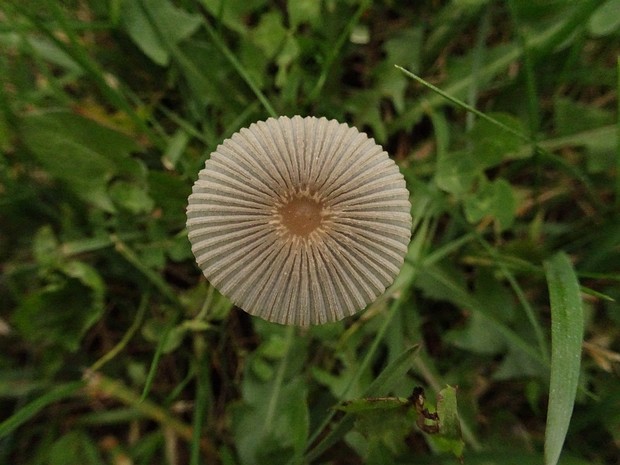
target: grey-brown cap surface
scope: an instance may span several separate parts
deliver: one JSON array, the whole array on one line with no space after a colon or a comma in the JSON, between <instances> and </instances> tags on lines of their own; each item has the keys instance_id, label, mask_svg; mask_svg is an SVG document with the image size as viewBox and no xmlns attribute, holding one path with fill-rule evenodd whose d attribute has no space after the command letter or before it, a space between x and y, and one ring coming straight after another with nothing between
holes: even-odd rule
<instances>
[{"instance_id":1,"label":"grey-brown cap surface","mask_svg":"<svg viewBox=\"0 0 620 465\"><path fill-rule=\"evenodd\" d=\"M197 262L207 279L222 293L247 312L273 322L303 326L339 320L362 309L384 292L393 281L402 265L410 238L411 222L409 196L403 176L384 150L364 133L339 122L322 118L294 116L267 119L242 129L217 147L201 171L190 196L187 210L189 238Z\"/></svg>"}]
</instances>

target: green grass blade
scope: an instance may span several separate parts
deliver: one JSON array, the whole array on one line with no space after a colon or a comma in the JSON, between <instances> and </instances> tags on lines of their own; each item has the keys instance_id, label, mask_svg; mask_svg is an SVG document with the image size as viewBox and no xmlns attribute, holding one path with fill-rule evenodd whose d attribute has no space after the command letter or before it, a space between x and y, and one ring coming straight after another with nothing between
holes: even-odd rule
<instances>
[{"instance_id":1,"label":"green grass blade","mask_svg":"<svg viewBox=\"0 0 620 465\"><path fill-rule=\"evenodd\" d=\"M249 74L241 63L220 37L217 31L210 24L205 17L202 25L216 46L237 72L256 96L270 116L276 118L279 116L269 101Z\"/></svg>"},{"instance_id":2,"label":"green grass blade","mask_svg":"<svg viewBox=\"0 0 620 465\"><path fill-rule=\"evenodd\" d=\"M583 311L578 280L568 256L563 253L558 253L545 263L546 278L548 283L552 318L551 338L552 342L551 353L551 377L544 449L545 465L555 465L559 459L572 414L578 383L580 369L581 349L584 327Z\"/></svg>"},{"instance_id":3,"label":"green grass blade","mask_svg":"<svg viewBox=\"0 0 620 465\"><path fill-rule=\"evenodd\" d=\"M530 142L530 138L522 133L489 116L478 110L472 106L435 86L408 70L400 66L396 65L394 66L406 75L416 81L428 88L445 99L458 106L495 125L503 130L512 134L526 142Z\"/></svg>"},{"instance_id":4,"label":"green grass blade","mask_svg":"<svg viewBox=\"0 0 620 465\"><path fill-rule=\"evenodd\" d=\"M316 83L309 96L309 100L313 102L318 98L323 88L335 60L349 38L353 29L366 9L370 6L370 2L367 0L361 1L358 8L352 16L335 43L333 47L330 47L330 51L324 62L320 75Z\"/></svg>"},{"instance_id":5,"label":"green grass blade","mask_svg":"<svg viewBox=\"0 0 620 465\"><path fill-rule=\"evenodd\" d=\"M437 282L443 286L459 299L464 307L474 309L500 334L504 337L507 342L520 349L523 353L528 355L533 362L537 362L546 367L547 361L539 352L539 351L528 342L518 333L492 315L479 300L468 292L447 274L436 268L428 268L425 272Z\"/></svg>"},{"instance_id":6,"label":"green grass blade","mask_svg":"<svg viewBox=\"0 0 620 465\"><path fill-rule=\"evenodd\" d=\"M196 371L195 381L196 383L196 396L195 405L193 413L191 450L190 455L190 465L197 465L201 464L200 453L201 440L203 432L203 426L209 402L209 387L210 381L208 368L209 364L208 357L204 354L199 358L197 358L195 371Z\"/></svg>"},{"instance_id":7,"label":"green grass blade","mask_svg":"<svg viewBox=\"0 0 620 465\"><path fill-rule=\"evenodd\" d=\"M84 386L83 380L70 383L64 384L51 389L45 394L27 404L19 409L16 413L0 423L0 438L4 437L26 422L50 404L55 403L63 399L71 396Z\"/></svg>"},{"instance_id":8,"label":"green grass blade","mask_svg":"<svg viewBox=\"0 0 620 465\"><path fill-rule=\"evenodd\" d=\"M160 274L152 269L143 262L135 251L120 239L120 236L114 234L110 236L117 252L139 271L158 289L163 296L164 296L179 309L183 308L183 304L169 285L160 275Z\"/></svg>"},{"instance_id":9,"label":"green grass blade","mask_svg":"<svg viewBox=\"0 0 620 465\"><path fill-rule=\"evenodd\" d=\"M516 5L514 0L509 0L508 4L510 12L515 29L519 46L522 50L523 65L523 69L527 94L527 106L529 118L530 137L534 140L537 136L540 126L541 117L539 99L537 93L536 75L534 71L535 65L527 39L523 31L523 27L520 20Z\"/></svg>"},{"instance_id":10,"label":"green grass blade","mask_svg":"<svg viewBox=\"0 0 620 465\"><path fill-rule=\"evenodd\" d=\"M467 101L471 106L475 106L477 101L480 90L479 84L482 80L477 77L484 62L484 58L486 51L486 42L490 28L490 17L491 9L486 5L480 19L478 30L476 37L476 42L472 59L471 74L474 78L471 82L467 95ZM466 117L466 126L468 130L473 127L475 120L475 115L469 112Z\"/></svg>"},{"instance_id":11,"label":"green grass blade","mask_svg":"<svg viewBox=\"0 0 620 465\"><path fill-rule=\"evenodd\" d=\"M140 402L145 401L151 388L151 386L155 377L161 356L169 335L172 329L176 323L176 318L173 318L169 323L165 329L159 342L148 372L143 391L140 398Z\"/></svg>"},{"instance_id":12,"label":"green grass blade","mask_svg":"<svg viewBox=\"0 0 620 465\"><path fill-rule=\"evenodd\" d=\"M107 363L114 358L125 348L141 325L147 309L150 296L150 294L146 293L142 297L136 316L132 324L120 341L110 350L100 358L90 367L90 371L98 371Z\"/></svg>"},{"instance_id":13,"label":"green grass blade","mask_svg":"<svg viewBox=\"0 0 620 465\"><path fill-rule=\"evenodd\" d=\"M521 306L527 319L532 327L539 349L541 358L545 365L549 365L549 352L545 335L541 324L534 310L526 297L525 292L521 287L514 275L494 248L483 238L479 236L477 238L479 243L493 259L498 269L509 283Z\"/></svg>"},{"instance_id":14,"label":"green grass blade","mask_svg":"<svg viewBox=\"0 0 620 465\"><path fill-rule=\"evenodd\" d=\"M148 400L141 400L139 395L133 390L120 381L112 378L109 378L99 373L87 373L85 377L87 384L86 388L88 395L93 397L104 396L114 399L138 411L140 415L152 419L164 428L168 428L184 441L191 442L193 438L193 431L191 427L176 417L167 409L162 407L154 402ZM203 450L206 455L210 455L213 447L208 438L204 438Z\"/></svg>"},{"instance_id":15,"label":"green grass blade","mask_svg":"<svg viewBox=\"0 0 620 465\"><path fill-rule=\"evenodd\" d=\"M407 373L412 367L414 362L417 357L420 348L417 344L408 348L402 353L387 367L379 375L369 386L365 392L365 396L370 397L376 397L388 392L401 380L405 377Z\"/></svg>"},{"instance_id":16,"label":"green grass blade","mask_svg":"<svg viewBox=\"0 0 620 465\"><path fill-rule=\"evenodd\" d=\"M277 413L278 402L281 395L284 382L284 378L289 360L289 357L294 339L295 335L295 329L293 326L289 326L286 330L285 342L286 346L286 355L281 360L277 370L275 379L273 384L273 388L268 401L268 406L265 421L265 431L273 431L275 428L274 423Z\"/></svg>"}]
</instances>

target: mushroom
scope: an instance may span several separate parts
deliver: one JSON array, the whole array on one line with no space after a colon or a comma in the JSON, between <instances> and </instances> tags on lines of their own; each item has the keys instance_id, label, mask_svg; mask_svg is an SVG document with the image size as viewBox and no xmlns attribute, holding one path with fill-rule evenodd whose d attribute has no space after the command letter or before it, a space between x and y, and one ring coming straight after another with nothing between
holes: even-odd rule
<instances>
[{"instance_id":1,"label":"mushroom","mask_svg":"<svg viewBox=\"0 0 620 465\"><path fill-rule=\"evenodd\" d=\"M364 308L378 297L393 281L403 263L411 232L410 202L404 179L397 166L374 140L355 128L324 118L294 116L274 118L252 124L228 138L211 154L194 185L187 209L187 224L192 250L206 278L236 305L251 314L276 323L304 326L337 321Z\"/></svg>"}]
</instances>

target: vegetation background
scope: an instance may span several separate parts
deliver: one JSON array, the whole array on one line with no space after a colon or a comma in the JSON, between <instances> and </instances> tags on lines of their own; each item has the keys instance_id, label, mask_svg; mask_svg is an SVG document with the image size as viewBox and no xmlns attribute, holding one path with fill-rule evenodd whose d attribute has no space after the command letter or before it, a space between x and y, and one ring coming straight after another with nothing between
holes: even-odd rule
<instances>
[{"instance_id":1,"label":"vegetation background","mask_svg":"<svg viewBox=\"0 0 620 465\"><path fill-rule=\"evenodd\" d=\"M512 464L619 464L620 458L620 294L620 162L618 109L620 30L620 0L425 0L410 2L391 0L4 0L0 10L0 464L38 464L422 464L427 463ZM190 252L184 224L187 194L207 156L225 138L250 122L281 114L317 115L349 122L373 136L399 163L412 195L414 232L405 266L393 288L358 317L304 330L265 323L235 308L202 278ZM425 389L426 403L410 396L416 386ZM428 84L441 88L450 98L433 91ZM431 419L436 405L441 424Z\"/></svg>"}]
</instances>

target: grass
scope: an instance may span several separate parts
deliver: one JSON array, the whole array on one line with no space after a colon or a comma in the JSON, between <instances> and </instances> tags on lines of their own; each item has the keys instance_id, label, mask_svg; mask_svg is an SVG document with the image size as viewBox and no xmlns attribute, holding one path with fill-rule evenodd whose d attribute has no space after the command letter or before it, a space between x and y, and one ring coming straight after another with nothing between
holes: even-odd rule
<instances>
[{"instance_id":1,"label":"grass","mask_svg":"<svg viewBox=\"0 0 620 465\"><path fill-rule=\"evenodd\" d=\"M188 464L320 463L615 464L620 453L620 316L619 309L620 211L618 91L620 87L618 1L538 2L528 0L445 2L263 0L22 2L9 0L0 9L0 464ZM400 165L410 192L415 226L405 265L393 286L362 313L345 321L307 329L283 327L252 318L234 306L202 278L189 249L185 228L186 199L200 167L220 142L241 128L271 115L321 115L353 124L378 140Z\"/></svg>"},{"instance_id":2,"label":"grass","mask_svg":"<svg viewBox=\"0 0 620 465\"><path fill-rule=\"evenodd\" d=\"M572 413L580 374L581 350L583 338L583 328L584 318L578 281L568 257L561 253L550 258L545 264L547 279L549 287L552 322L551 340L552 344L550 385L549 390L549 401L545 434L545 464L556 464L560 456Z\"/></svg>"}]
</instances>

